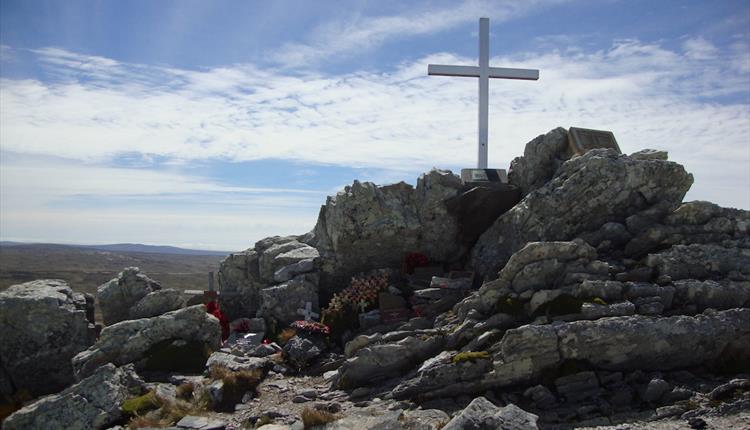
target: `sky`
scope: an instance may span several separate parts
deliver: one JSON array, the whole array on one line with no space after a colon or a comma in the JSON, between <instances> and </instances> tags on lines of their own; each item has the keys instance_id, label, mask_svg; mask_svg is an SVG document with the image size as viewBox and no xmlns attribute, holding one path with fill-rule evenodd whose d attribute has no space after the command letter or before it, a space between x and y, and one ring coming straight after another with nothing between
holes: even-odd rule
<instances>
[{"instance_id":1,"label":"sky","mask_svg":"<svg viewBox=\"0 0 750 430\"><path fill-rule=\"evenodd\" d=\"M490 66L540 69L539 81L491 80L489 104L489 167L507 169L512 158L522 155L526 142L554 128L575 126L613 131L623 153L649 148L662 149L694 175L696 181L685 200L708 200L724 206L750 209L750 4L745 0L702 1L604 0L386 1L78 1L0 0L0 240L90 244L132 242L229 251L240 250L269 235L302 234L312 229L324 200L356 179L381 184L403 181L414 185L420 174L434 167L455 171L476 165L477 79L427 76L428 63L476 65L478 52L478 17L490 17Z\"/></svg>"}]
</instances>

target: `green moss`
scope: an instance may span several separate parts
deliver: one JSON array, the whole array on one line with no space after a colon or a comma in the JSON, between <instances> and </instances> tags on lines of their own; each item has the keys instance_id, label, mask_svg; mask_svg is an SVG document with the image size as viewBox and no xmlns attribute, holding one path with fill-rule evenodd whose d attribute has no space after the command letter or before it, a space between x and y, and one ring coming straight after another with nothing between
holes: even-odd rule
<instances>
[{"instance_id":1,"label":"green moss","mask_svg":"<svg viewBox=\"0 0 750 430\"><path fill-rule=\"evenodd\" d=\"M514 316L521 316L524 312L524 307L523 303L515 299L508 297L504 298L501 298L496 305L496 313L503 313L508 314Z\"/></svg>"},{"instance_id":2,"label":"green moss","mask_svg":"<svg viewBox=\"0 0 750 430\"><path fill-rule=\"evenodd\" d=\"M124 401L121 407L122 410L130 415L141 415L149 411L157 409L161 407L161 403L153 391L146 392L146 394L128 399Z\"/></svg>"},{"instance_id":3,"label":"green moss","mask_svg":"<svg viewBox=\"0 0 750 430\"><path fill-rule=\"evenodd\" d=\"M452 358L452 363L458 363L468 361L474 361L478 359L489 359L489 353L486 351L480 351L476 352L463 352L459 353Z\"/></svg>"},{"instance_id":4,"label":"green moss","mask_svg":"<svg viewBox=\"0 0 750 430\"><path fill-rule=\"evenodd\" d=\"M211 351L204 342L176 340L167 340L154 345L147 353L147 359L145 365L145 370L158 371L166 371L188 373L202 373L205 368L205 364L212 351Z\"/></svg>"}]
</instances>

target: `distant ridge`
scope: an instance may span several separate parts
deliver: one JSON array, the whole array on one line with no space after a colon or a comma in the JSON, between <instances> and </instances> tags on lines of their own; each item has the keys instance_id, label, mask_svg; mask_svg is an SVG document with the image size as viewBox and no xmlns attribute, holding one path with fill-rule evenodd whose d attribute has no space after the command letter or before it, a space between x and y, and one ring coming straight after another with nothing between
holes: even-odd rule
<instances>
[{"instance_id":1,"label":"distant ridge","mask_svg":"<svg viewBox=\"0 0 750 430\"><path fill-rule=\"evenodd\" d=\"M113 252L164 254L181 255L226 255L231 252L227 251L195 250L169 246L162 246L138 244L126 243L98 245L57 244L47 243L27 243L8 241L0 241L0 247L42 247L90 249Z\"/></svg>"}]
</instances>

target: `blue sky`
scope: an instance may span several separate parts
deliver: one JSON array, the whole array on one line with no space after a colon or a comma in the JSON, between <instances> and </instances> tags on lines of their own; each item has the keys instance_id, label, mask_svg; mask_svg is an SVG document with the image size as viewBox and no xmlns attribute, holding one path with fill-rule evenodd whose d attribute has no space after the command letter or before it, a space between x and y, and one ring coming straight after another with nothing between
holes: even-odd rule
<instances>
[{"instance_id":1,"label":"blue sky","mask_svg":"<svg viewBox=\"0 0 750 430\"><path fill-rule=\"evenodd\" d=\"M432 166L456 171L476 164L476 80L426 76L427 63L475 64L479 16L491 18L491 66L541 69L538 82L492 80L490 87L490 165L504 169L530 139L559 125L613 130L624 153L647 148L665 149L697 178L686 200L710 200L726 206L750 209L750 4L746 1L444 1L422 2L356 1L231 1L0 1L0 239L70 243L136 242L222 250L241 250L267 235L304 233L312 228L324 199L355 179L386 183L404 180L410 183Z\"/></svg>"}]
</instances>

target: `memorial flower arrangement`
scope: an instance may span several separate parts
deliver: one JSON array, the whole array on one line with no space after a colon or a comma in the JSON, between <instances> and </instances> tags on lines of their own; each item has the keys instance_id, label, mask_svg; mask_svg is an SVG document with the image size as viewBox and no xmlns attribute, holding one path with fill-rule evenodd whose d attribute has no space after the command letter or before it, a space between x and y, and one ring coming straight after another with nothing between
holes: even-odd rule
<instances>
[{"instance_id":1,"label":"memorial flower arrangement","mask_svg":"<svg viewBox=\"0 0 750 430\"><path fill-rule=\"evenodd\" d=\"M321 322L329 327L336 338L349 329L359 326L358 314L362 311L377 305L378 297L379 293L387 289L389 280L387 275L383 274L381 275L375 275L359 278L352 278L350 286L333 296L327 308L323 310L322 315Z\"/></svg>"},{"instance_id":2,"label":"memorial flower arrangement","mask_svg":"<svg viewBox=\"0 0 750 430\"><path fill-rule=\"evenodd\" d=\"M216 317L219 321L221 326L222 334L222 341L226 340L229 336L230 331L228 318L222 313L217 302L215 301L211 301L206 304L207 313L211 314Z\"/></svg>"},{"instance_id":3,"label":"memorial flower arrangement","mask_svg":"<svg viewBox=\"0 0 750 430\"><path fill-rule=\"evenodd\" d=\"M297 330L313 334L330 335L330 328L324 324L318 322L312 321L299 320L293 322L290 326Z\"/></svg>"}]
</instances>

